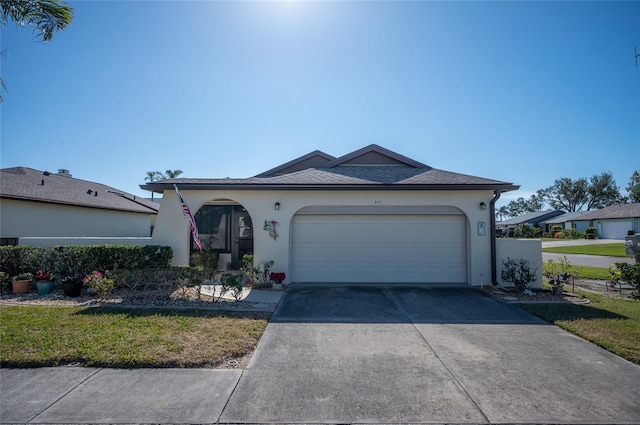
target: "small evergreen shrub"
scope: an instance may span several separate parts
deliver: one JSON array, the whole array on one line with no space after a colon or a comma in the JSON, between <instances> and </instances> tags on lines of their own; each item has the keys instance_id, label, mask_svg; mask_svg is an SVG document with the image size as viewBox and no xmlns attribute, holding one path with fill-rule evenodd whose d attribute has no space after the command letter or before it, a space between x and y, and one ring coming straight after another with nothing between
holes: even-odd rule
<instances>
[{"instance_id":1,"label":"small evergreen shrub","mask_svg":"<svg viewBox=\"0 0 640 425\"><path fill-rule=\"evenodd\" d=\"M518 292L523 292L532 283L536 280L536 269L532 269L528 260L522 258L516 259L506 258L508 259L502 261L501 279L505 282L513 283Z\"/></svg>"}]
</instances>

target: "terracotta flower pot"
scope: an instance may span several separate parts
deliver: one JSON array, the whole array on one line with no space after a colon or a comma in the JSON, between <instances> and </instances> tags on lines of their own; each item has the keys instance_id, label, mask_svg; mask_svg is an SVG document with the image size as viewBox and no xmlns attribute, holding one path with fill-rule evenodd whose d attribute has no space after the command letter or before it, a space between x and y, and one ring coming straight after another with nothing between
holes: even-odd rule
<instances>
[{"instance_id":1,"label":"terracotta flower pot","mask_svg":"<svg viewBox=\"0 0 640 425\"><path fill-rule=\"evenodd\" d=\"M49 280L40 280L36 281L36 287L40 295L44 295L49 293L53 290L54 286L54 282Z\"/></svg>"},{"instance_id":2,"label":"terracotta flower pot","mask_svg":"<svg viewBox=\"0 0 640 425\"><path fill-rule=\"evenodd\" d=\"M30 289L31 285L31 280L18 280L12 282L12 289L13 293L28 293Z\"/></svg>"}]
</instances>

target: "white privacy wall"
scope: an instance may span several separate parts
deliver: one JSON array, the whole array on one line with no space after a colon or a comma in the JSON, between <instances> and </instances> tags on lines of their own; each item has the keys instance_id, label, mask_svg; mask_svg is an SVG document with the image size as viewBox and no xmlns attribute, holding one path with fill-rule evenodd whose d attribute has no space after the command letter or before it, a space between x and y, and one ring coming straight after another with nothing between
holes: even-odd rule
<instances>
[{"instance_id":1,"label":"white privacy wall","mask_svg":"<svg viewBox=\"0 0 640 425\"><path fill-rule=\"evenodd\" d=\"M508 258L515 259L523 258L529 261L532 268L536 270L536 281L529 287L536 288L542 288L542 260L541 241L534 239L504 239L500 238L496 240L497 274L497 280L500 285L511 285L502 281L501 276L502 262L507 260Z\"/></svg>"}]
</instances>

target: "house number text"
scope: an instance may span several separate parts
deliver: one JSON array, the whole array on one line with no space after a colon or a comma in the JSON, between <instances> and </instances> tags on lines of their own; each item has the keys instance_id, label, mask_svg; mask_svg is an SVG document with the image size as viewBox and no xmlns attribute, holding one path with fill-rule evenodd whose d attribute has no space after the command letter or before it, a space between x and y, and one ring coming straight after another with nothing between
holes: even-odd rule
<instances>
[{"instance_id":1,"label":"house number text","mask_svg":"<svg viewBox=\"0 0 640 425\"><path fill-rule=\"evenodd\" d=\"M380 200L374 200L374 204L378 205L382 204L382 201Z\"/></svg>"}]
</instances>

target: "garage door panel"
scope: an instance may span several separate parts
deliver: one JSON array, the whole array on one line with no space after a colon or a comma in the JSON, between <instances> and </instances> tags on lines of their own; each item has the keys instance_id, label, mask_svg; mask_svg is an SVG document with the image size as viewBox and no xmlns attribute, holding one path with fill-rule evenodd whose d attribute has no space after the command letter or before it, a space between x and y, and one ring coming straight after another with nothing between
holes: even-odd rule
<instances>
[{"instance_id":1,"label":"garage door panel","mask_svg":"<svg viewBox=\"0 0 640 425\"><path fill-rule=\"evenodd\" d=\"M294 282L466 282L466 222L464 215L403 215L399 216L379 215L342 215L304 215L294 217L292 247L292 277Z\"/></svg>"}]
</instances>

